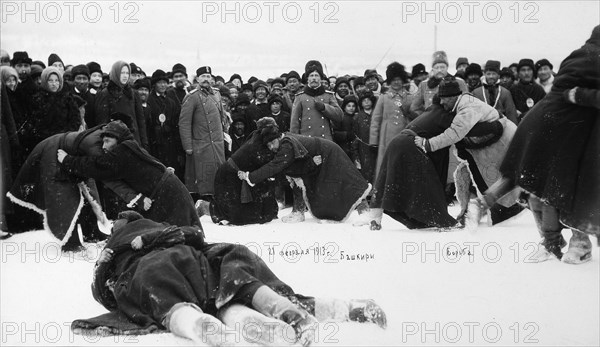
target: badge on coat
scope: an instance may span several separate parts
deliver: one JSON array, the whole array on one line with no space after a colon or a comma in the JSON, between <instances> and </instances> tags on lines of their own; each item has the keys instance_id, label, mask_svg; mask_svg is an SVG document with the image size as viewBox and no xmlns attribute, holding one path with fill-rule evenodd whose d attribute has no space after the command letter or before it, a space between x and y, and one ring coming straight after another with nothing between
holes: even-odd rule
<instances>
[{"instance_id":1,"label":"badge on coat","mask_svg":"<svg viewBox=\"0 0 600 347\"><path fill-rule=\"evenodd\" d=\"M161 124L162 126L166 120L166 116L165 115L161 113L159 116L159 120Z\"/></svg>"},{"instance_id":2,"label":"badge on coat","mask_svg":"<svg viewBox=\"0 0 600 347\"><path fill-rule=\"evenodd\" d=\"M534 106L534 102L532 98L528 98L526 101L526 105L530 108Z\"/></svg>"}]
</instances>

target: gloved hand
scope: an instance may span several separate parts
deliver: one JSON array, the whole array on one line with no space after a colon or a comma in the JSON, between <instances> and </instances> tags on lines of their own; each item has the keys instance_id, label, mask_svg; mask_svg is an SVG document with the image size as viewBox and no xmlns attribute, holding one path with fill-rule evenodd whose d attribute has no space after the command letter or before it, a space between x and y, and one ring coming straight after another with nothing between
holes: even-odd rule
<instances>
[{"instance_id":1,"label":"gloved hand","mask_svg":"<svg viewBox=\"0 0 600 347\"><path fill-rule=\"evenodd\" d=\"M317 109L319 111L324 111L325 109L325 104L323 102L317 101L315 103L315 109Z\"/></svg>"}]
</instances>

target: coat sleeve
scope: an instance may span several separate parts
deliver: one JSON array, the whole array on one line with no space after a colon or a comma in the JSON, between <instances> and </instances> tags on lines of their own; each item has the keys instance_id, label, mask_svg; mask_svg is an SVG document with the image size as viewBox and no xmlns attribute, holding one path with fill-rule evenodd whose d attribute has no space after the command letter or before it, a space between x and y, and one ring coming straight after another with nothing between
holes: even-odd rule
<instances>
[{"instance_id":1,"label":"coat sleeve","mask_svg":"<svg viewBox=\"0 0 600 347\"><path fill-rule=\"evenodd\" d=\"M121 173L125 170L121 170L120 160L128 160L121 155L119 155L117 149L116 149L100 156L74 156L68 155L63 161L62 166L71 174L83 177L92 178L100 180L117 180L121 178Z\"/></svg>"},{"instance_id":2,"label":"coat sleeve","mask_svg":"<svg viewBox=\"0 0 600 347\"><path fill-rule=\"evenodd\" d=\"M130 203L139 193L132 189L128 184L123 181L119 180L112 180L110 181L103 181L102 183L121 198L121 199L127 203Z\"/></svg>"},{"instance_id":3,"label":"coat sleeve","mask_svg":"<svg viewBox=\"0 0 600 347\"><path fill-rule=\"evenodd\" d=\"M432 151L436 151L442 148L444 148L456 143L463 139L466 135L481 118L482 114L476 107L469 107L470 102L461 100L459 100L460 103L464 103L467 105L457 105L457 113L452 122L449 128L448 128L441 134L429 139L429 143Z\"/></svg>"},{"instance_id":4,"label":"coat sleeve","mask_svg":"<svg viewBox=\"0 0 600 347\"><path fill-rule=\"evenodd\" d=\"M138 130L141 144L145 149L149 149L146 122L143 109L141 100L138 95L138 94L134 92L134 103L136 118L138 126Z\"/></svg>"},{"instance_id":5,"label":"coat sleeve","mask_svg":"<svg viewBox=\"0 0 600 347\"><path fill-rule=\"evenodd\" d=\"M191 150L193 149L192 144L192 120L196 109L195 96L194 94L188 94L184 99L181 109L179 120L179 130L182 144L184 151Z\"/></svg>"},{"instance_id":6,"label":"coat sleeve","mask_svg":"<svg viewBox=\"0 0 600 347\"><path fill-rule=\"evenodd\" d=\"M109 122L108 105L107 107L108 90L106 89L99 92L96 97L94 105L94 111L96 124L104 124Z\"/></svg>"},{"instance_id":7,"label":"coat sleeve","mask_svg":"<svg viewBox=\"0 0 600 347\"><path fill-rule=\"evenodd\" d=\"M382 122L383 114L383 107L385 95L381 95L378 99L372 114L370 127L369 144L372 145L379 145L379 140Z\"/></svg>"},{"instance_id":8,"label":"coat sleeve","mask_svg":"<svg viewBox=\"0 0 600 347\"><path fill-rule=\"evenodd\" d=\"M329 119L334 122L340 122L340 124L343 120L343 112L340 107L334 95L330 95L328 99L328 103L325 103L325 110L322 111L323 115Z\"/></svg>"},{"instance_id":9,"label":"coat sleeve","mask_svg":"<svg viewBox=\"0 0 600 347\"><path fill-rule=\"evenodd\" d=\"M427 82L423 81L418 85L418 90L415 96L414 97L410 107L410 111L414 118L418 117L420 115L424 112L424 88Z\"/></svg>"},{"instance_id":10,"label":"coat sleeve","mask_svg":"<svg viewBox=\"0 0 600 347\"><path fill-rule=\"evenodd\" d=\"M261 182L281 172L291 165L294 161L294 152L291 144L286 142L281 144L280 148L276 155L274 159L260 168L254 171L249 174L249 181L253 184Z\"/></svg>"},{"instance_id":11,"label":"coat sleeve","mask_svg":"<svg viewBox=\"0 0 600 347\"><path fill-rule=\"evenodd\" d=\"M578 87L575 93L575 100L577 105L588 107L592 107L600 109L600 90L596 89L584 88ZM568 97L569 90L565 90L564 95L565 99L569 102Z\"/></svg>"},{"instance_id":12,"label":"coat sleeve","mask_svg":"<svg viewBox=\"0 0 600 347\"><path fill-rule=\"evenodd\" d=\"M299 97L296 97L293 104L290 122L290 132L292 133L299 134L300 132L300 118L302 114L302 105Z\"/></svg>"},{"instance_id":13,"label":"coat sleeve","mask_svg":"<svg viewBox=\"0 0 600 347\"><path fill-rule=\"evenodd\" d=\"M512 94L505 88L501 91L506 94L505 95L506 102L505 105L505 116L511 121L515 124L518 124L516 107L512 98Z\"/></svg>"}]
</instances>

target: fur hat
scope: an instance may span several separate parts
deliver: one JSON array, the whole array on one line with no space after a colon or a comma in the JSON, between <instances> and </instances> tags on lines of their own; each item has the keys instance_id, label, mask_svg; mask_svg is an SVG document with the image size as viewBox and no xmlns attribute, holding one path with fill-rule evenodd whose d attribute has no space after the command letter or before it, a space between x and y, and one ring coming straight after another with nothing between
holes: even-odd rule
<instances>
[{"instance_id":1,"label":"fur hat","mask_svg":"<svg viewBox=\"0 0 600 347\"><path fill-rule=\"evenodd\" d=\"M287 74L287 78L286 81L289 81L289 79L294 78L298 80L299 82L301 79L301 77L298 72L297 72L293 70Z\"/></svg>"},{"instance_id":2,"label":"fur hat","mask_svg":"<svg viewBox=\"0 0 600 347\"><path fill-rule=\"evenodd\" d=\"M84 75L88 77L89 80L90 74L88 67L85 65L81 64L81 65L74 66L71 72L72 74L73 80L76 76L80 75Z\"/></svg>"},{"instance_id":3,"label":"fur hat","mask_svg":"<svg viewBox=\"0 0 600 347\"><path fill-rule=\"evenodd\" d=\"M509 77L513 78L514 76L512 72L508 67L505 67L501 69L499 73L500 77L508 76Z\"/></svg>"},{"instance_id":4,"label":"fur hat","mask_svg":"<svg viewBox=\"0 0 600 347\"><path fill-rule=\"evenodd\" d=\"M45 69L47 67L42 61L38 60L31 62L31 65L37 65L43 69Z\"/></svg>"},{"instance_id":5,"label":"fur hat","mask_svg":"<svg viewBox=\"0 0 600 347\"><path fill-rule=\"evenodd\" d=\"M117 139L117 142L120 143L126 140L133 140L134 136L129 129L126 124L119 120L115 120L117 121L112 121L102 128L101 137L111 137Z\"/></svg>"},{"instance_id":6,"label":"fur hat","mask_svg":"<svg viewBox=\"0 0 600 347\"><path fill-rule=\"evenodd\" d=\"M476 74L479 77L483 76L483 72L481 67L479 64L475 63L472 63L466 68L465 73L465 77L467 77L472 74Z\"/></svg>"},{"instance_id":7,"label":"fur hat","mask_svg":"<svg viewBox=\"0 0 600 347\"><path fill-rule=\"evenodd\" d=\"M151 79L151 83L153 86L157 83L162 80L166 82L167 84L169 81L169 80L166 74L163 70L157 69L152 75Z\"/></svg>"},{"instance_id":8,"label":"fur hat","mask_svg":"<svg viewBox=\"0 0 600 347\"><path fill-rule=\"evenodd\" d=\"M205 66L198 68L196 71L196 76L199 76L205 74L210 74L212 77L212 71L211 67L207 66Z\"/></svg>"},{"instance_id":9,"label":"fur hat","mask_svg":"<svg viewBox=\"0 0 600 347\"><path fill-rule=\"evenodd\" d=\"M538 60L535 64L535 71L537 71L543 66L549 66L550 70L553 70L553 66L548 60L544 58L545 59Z\"/></svg>"},{"instance_id":10,"label":"fur hat","mask_svg":"<svg viewBox=\"0 0 600 347\"><path fill-rule=\"evenodd\" d=\"M279 104L283 105L283 100L279 95L275 94L271 94L268 99L268 102L269 106L276 102L281 103Z\"/></svg>"},{"instance_id":11,"label":"fur hat","mask_svg":"<svg viewBox=\"0 0 600 347\"><path fill-rule=\"evenodd\" d=\"M365 85L365 81L364 77L360 76L359 76L354 79L354 88L357 89L355 88L359 85Z\"/></svg>"},{"instance_id":12,"label":"fur hat","mask_svg":"<svg viewBox=\"0 0 600 347\"><path fill-rule=\"evenodd\" d=\"M238 74L234 74L230 77L229 82L231 82L236 79L239 79L242 85L243 83L242 77Z\"/></svg>"},{"instance_id":13,"label":"fur hat","mask_svg":"<svg viewBox=\"0 0 600 347\"><path fill-rule=\"evenodd\" d=\"M350 87L349 81L347 78L342 76L342 77L337 78L334 89L335 92L336 90L336 93L338 89L341 84L345 84L349 87L348 88Z\"/></svg>"},{"instance_id":14,"label":"fur hat","mask_svg":"<svg viewBox=\"0 0 600 347\"><path fill-rule=\"evenodd\" d=\"M306 63L305 68L305 76L307 79L310 74L311 73L315 71L318 72L321 77L321 79L327 79L327 76L324 74L322 65L319 61L315 60L311 60Z\"/></svg>"},{"instance_id":15,"label":"fur hat","mask_svg":"<svg viewBox=\"0 0 600 347\"><path fill-rule=\"evenodd\" d=\"M133 74L139 74L143 73L142 69L134 63L130 63L130 73Z\"/></svg>"},{"instance_id":16,"label":"fur hat","mask_svg":"<svg viewBox=\"0 0 600 347\"><path fill-rule=\"evenodd\" d=\"M98 63L92 61L87 64L86 64L89 70L90 74L90 75L96 72L103 74L101 67Z\"/></svg>"},{"instance_id":17,"label":"fur hat","mask_svg":"<svg viewBox=\"0 0 600 347\"><path fill-rule=\"evenodd\" d=\"M386 73L386 83L390 83L394 78L400 77L405 84L408 80L408 75L405 70L405 67L401 64L397 62L394 62L387 66Z\"/></svg>"},{"instance_id":18,"label":"fur hat","mask_svg":"<svg viewBox=\"0 0 600 347\"><path fill-rule=\"evenodd\" d=\"M244 93L240 93L237 98L235 103L235 107L236 107L240 105L248 105L250 104L250 100L248 96Z\"/></svg>"},{"instance_id":19,"label":"fur hat","mask_svg":"<svg viewBox=\"0 0 600 347\"><path fill-rule=\"evenodd\" d=\"M440 98L445 97L450 97L457 96L462 94L462 92L458 83L455 79L445 79L440 82L438 91L438 95Z\"/></svg>"},{"instance_id":20,"label":"fur hat","mask_svg":"<svg viewBox=\"0 0 600 347\"><path fill-rule=\"evenodd\" d=\"M27 64L31 64L33 59L29 58L27 51L17 51L13 53L13 57L11 61L11 66L15 67L14 66L21 63Z\"/></svg>"},{"instance_id":21,"label":"fur hat","mask_svg":"<svg viewBox=\"0 0 600 347\"><path fill-rule=\"evenodd\" d=\"M485 65L484 70L485 71L494 71L497 73L499 73L501 65L502 64L498 61L492 60L488 60Z\"/></svg>"},{"instance_id":22,"label":"fur hat","mask_svg":"<svg viewBox=\"0 0 600 347\"><path fill-rule=\"evenodd\" d=\"M525 58L520 60L517 66L517 71L520 71L522 67L528 66L529 67L534 71L535 71L535 68L533 60Z\"/></svg>"},{"instance_id":23,"label":"fur hat","mask_svg":"<svg viewBox=\"0 0 600 347\"><path fill-rule=\"evenodd\" d=\"M35 78L41 75L43 71L43 68L37 65L31 65L31 69L30 76L31 78Z\"/></svg>"},{"instance_id":24,"label":"fur hat","mask_svg":"<svg viewBox=\"0 0 600 347\"><path fill-rule=\"evenodd\" d=\"M353 95L347 95L343 100L341 105L341 109L345 112L345 108L348 103L354 103L357 109L358 103L358 102L355 96Z\"/></svg>"},{"instance_id":25,"label":"fur hat","mask_svg":"<svg viewBox=\"0 0 600 347\"><path fill-rule=\"evenodd\" d=\"M248 81L249 84L254 84L257 80L258 82L258 78L254 77L256 76L251 76Z\"/></svg>"},{"instance_id":26,"label":"fur hat","mask_svg":"<svg viewBox=\"0 0 600 347\"><path fill-rule=\"evenodd\" d=\"M358 100L358 104L361 108L362 106L362 101L365 99L370 99L372 103L372 107L374 107L377 101L377 97L374 95L372 91L369 90L362 93L360 93Z\"/></svg>"},{"instance_id":27,"label":"fur hat","mask_svg":"<svg viewBox=\"0 0 600 347\"><path fill-rule=\"evenodd\" d=\"M456 62L456 68L457 70L459 66L464 64L469 65L469 62L467 58L465 57L459 57Z\"/></svg>"},{"instance_id":28,"label":"fur hat","mask_svg":"<svg viewBox=\"0 0 600 347\"><path fill-rule=\"evenodd\" d=\"M222 98L223 96L228 98L231 99L231 96L229 88L226 86L224 85L219 88L219 93L221 94Z\"/></svg>"},{"instance_id":29,"label":"fur hat","mask_svg":"<svg viewBox=\"0 0 600 347\"><path fill-rule=\"evenodd\" d=\"M424 65L420 63L417 64L413 66L411 74L412 78L414 78L417 76L424 74L428 74Z\"/></svg>"},{"instance_id":30,"label":"fur hat","mask_svg":"<svg viewBox=\"0 0 600 347\"><path fill-rule=\"evenodd\" d=\"M280 84L283 88L286 84L285 81L281 78L276 78L271 82L271 86L274 86L276 84Z\"/></svg>"},{"instance_id":31,"label":"fur hat","mask_svg":"<svg viewBox=\"0 0 600 347\"><path fill-rule=\"evenodd\" d=\"M59 82L59 87L57 92L61 90L62 90L64 81L61 73L57 68L53 66L49 66L42 71L41 76L42 81L41 84L41 88L47 91L49 91L48 81L51 75L53 74L57 75Z\"/></svg>"},{"instance_id":32,"label":"fur hat","mask_svg":"<svg viewBox=\"0 0 600 347\"><path fill-rule=\"evenodd\" d=\"M242 84L241 89L241 91L248 90L252 91L253 92L254 92L253 87L250 83L245 83L247 84Z\"/></svg>"},{"instance_id":33,"label":"fur hat","mask_svg":"<svg viewBox=\"0 0 600 347\"><path fill-rule=\"evenodd\" d=\"M131 130L133 126L133 118L128 114L118 111L111 113L109 117L110 121L120 121L122 122Z\"/></svg>"},{"instance_id":34,"label":"fur hat","mask_svg":"<svg viewBox=\"0 0 600 347\"><path fill-rule=\"evenodd\" d=\"M181 73L185 75L187 78L187 71L186 67L182 64L180 63L176 63L172 68L172 74Z\"/></svg>"},{"instance_id":35,"label":"fur hat","mask_svg":"<svg viewBox=\"0 0 600 347\"><path fill-rule=\"evenodd\" d=\"M432 62L432 67L439 63L443 63L447 66L449 66L449 64L447 56L445 51L437 51L433 53Z\"/></svg>"},{"instance_id":36,"label":"fur hat","mask_svg":"<svg viewBox=\"0 0 600 347\"><path fill-rule=\"evenodd\" d=\"M280 137L281 133L280 134L279 128L275 120L271 117L262 117L257 122L257 131L260 135L262 139L263 145L275 139Z\"/></svg>"},{"instance_id":37,"label":"fur hat","mask_svg":"<svg viewBox=\"0 0 600 347\"><path fill-rule=\"evenodd\" d=\"M48 66L52 66L54 63L59 62L64 66L64 62L62 60L57 54L53 53L49 55L48 60Z\"/></svg>"},{"instance_id":38,"label":"fur hat","mask_svg":"<svg viewBox=\"0 0 600 347\"><path fill-rule=\"evenodd\" d=\"M257 80L253 85L253 92L256 93L256 90L261 87L265 89L267 94L269 94L269 91L270 89L267 83L261 80Z\"/></svg>"},{"instance_id":39,"label":"fur hat","mask_svg":"<svg viewBox=\"0 0 600 347\"><path fill-rule=\"evenodd\" d=\"M139 78L141 79L137 79L134 83L133 88L137 90L141 88L145 88L149 90L151 89L151 83L149 78Z\"/></svg>"},{"instance_id":40,"label":"fur hat","mask_svg":"<svg viewBox=\"0 0 600 347\"><path fill-rule=\"evenodd\" d=\"M365 80L367 80L372 77L376 77L377 79L378 74L376 70L377 69L368 69L364 72L363 76Z\"/></svg>"}]
</instances>

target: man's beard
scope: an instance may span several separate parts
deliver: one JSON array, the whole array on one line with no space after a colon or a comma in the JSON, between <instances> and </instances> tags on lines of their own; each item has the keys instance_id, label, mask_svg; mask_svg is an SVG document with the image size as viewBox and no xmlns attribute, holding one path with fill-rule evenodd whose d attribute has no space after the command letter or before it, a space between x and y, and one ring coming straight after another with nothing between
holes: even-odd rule
<instances>
[{"instance_id":1,"label":"man's beard","mask_svg":"<svg viewBox=\"0 0 600 347\"><path fill-rule=\"evenodd\" d=\"M179 80L175 82L175 87L176 89L180 89L180 90L184 88L185 84L182 80Z\"/></svg>"}]
</instances>

